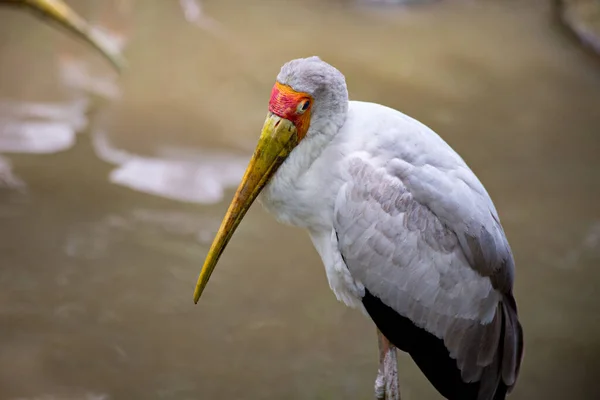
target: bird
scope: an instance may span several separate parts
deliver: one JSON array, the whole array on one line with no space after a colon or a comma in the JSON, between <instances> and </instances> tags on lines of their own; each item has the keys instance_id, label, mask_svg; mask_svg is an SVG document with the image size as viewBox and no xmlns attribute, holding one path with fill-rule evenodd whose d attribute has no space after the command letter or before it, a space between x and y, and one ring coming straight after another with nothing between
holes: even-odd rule
<instances>
[{"instance_id":1,"label":"bird","mask_svg":"<svg viewBox=\"0 0 600 400\"><path fill-rule=\"evenodd\" d=\"M39 15L62 26L82 39L96 49L117 71L121 72L126 65L126 63L117 47L111 46L110 42L101 31L95 29L86 21L61 0L0 0L0 5L23 7L35 12Z\"/></svg>"},{"instance_id":2,"label":"bird","mask_svg":"<svg viewBox=\"0 0 600 400\"><path fill-rule=\"evenodd\" d=\"M494 204L484 186L462 158L435 132L424 124L395 109L375 103L350 100L345 77L340 71L316 56L291 60L282 66L271 92L266 119L255 150L207 255L195 288L194 303L198 302L224 249L255 199L280 222L306 230L324 265L329 285L338 300L370 317L377 329L379 338L380 364L375 386L377 398L400 398L400 392L393 381L396 377L395 348L407 353L436 390L447 400L503 400L515 387L523 358L524 337L513 289L515 274L514 257Z\"/></svg>"}]
</instances>

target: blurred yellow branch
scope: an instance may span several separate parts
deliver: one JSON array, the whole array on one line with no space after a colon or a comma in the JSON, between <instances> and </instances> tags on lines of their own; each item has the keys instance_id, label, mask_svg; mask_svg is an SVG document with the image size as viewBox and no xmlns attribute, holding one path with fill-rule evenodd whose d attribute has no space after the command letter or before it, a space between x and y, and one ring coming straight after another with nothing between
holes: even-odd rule
<instances>
[{"instance_id":1,"label":"blurred yellow branch","mask_svg":"<svg viewBox=\"0 0 600 400\"><path fill-rule=\"evenodd\" d=\"M126 63L119 50L111 46L109 41L103 35L100 31L96 30L86 21L61 0L0 0L0 5L6 5L23 6L35 11L47 18L58 23L90 44L95 47L119 72L125 67Z\"/></svg>"}]
</instances>

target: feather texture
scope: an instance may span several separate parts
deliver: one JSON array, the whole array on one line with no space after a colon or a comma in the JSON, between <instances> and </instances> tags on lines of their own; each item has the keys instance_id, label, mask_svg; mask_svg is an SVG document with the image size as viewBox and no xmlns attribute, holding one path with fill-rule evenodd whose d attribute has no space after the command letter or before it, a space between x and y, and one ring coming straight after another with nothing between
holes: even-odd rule
<instances>
[{"instance_id":1,"label":"feather texture","mask_svg":"<svg viewBox=\"0 0 600 400\"><path fill-rule=\"evenodd\" d=\"M344 77L339 71L315 57L291 61L282 67L277 81L314 97L313 116L307 135L291 153L264 189L259 200L279 221L307 229L324 263L330 286L339 300L369 313L388 338L397 337L397 347L406 349L440 392L453 399L502 400L517 381L523 350L523 336L512 291L514 276L513 256L494 205L484 187L460 156L439 136L425 125L400 112L378 104L349 101ZM444 382L437 371L443 363L447 372L461 382ZM432 359L427 346L418 344L416 338L423 338L442 359ZM412 333L403 337L403 327Z\"/></svg>"},{"instance_id":2,"label":"feather texture","mask_svg":"<svg viewBox=\"0 0 600 400\"><path fill-rule=\"evenodd\" d=\"M481 382L480 399L492 399L501 379L508 388L514 385L520 359L520 344L522 336L516 310L511 308L512 298L513 260L505 239L496 218L489 218L490 227L478 221L476 228L465 224L458 227L452 225L452 218L440 218L435 211L447 212L443 198L436 199L435 191L428 195L428 205L420 203L411 192L411 187L385 167L378 168L358 155L347 159L347 171L350 177L341 188L335 203L333 225L337 234L339 250L353 278L360 282L371 293L402 316L408 318L417 326L443 340L451 358L455 359L464 382ZM476 198L465 201L464 207L477 202ZM428 174L444 173L435 169L428 169ZM435 182L436 176L425 178ZM495 211L491 209L487 211L491 217Z\"/></svg>"}]
</instances>

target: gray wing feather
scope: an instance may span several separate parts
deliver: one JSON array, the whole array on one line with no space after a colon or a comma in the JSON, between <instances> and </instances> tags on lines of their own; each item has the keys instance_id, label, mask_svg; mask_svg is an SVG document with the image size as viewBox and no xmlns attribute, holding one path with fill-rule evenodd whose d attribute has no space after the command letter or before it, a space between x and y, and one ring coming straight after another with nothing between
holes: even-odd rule
<instances>
[{"instance_id":1,"label":"gray wing feather","mask_svg":"<svg viewBox=\"0 0 600 400\"><path fill-rule=\"evenodd\" d=\"M456 361L466 382L477 381L489 375L488 381L496 379L499 373L491 374L492 370L500 371L507 385L513 385L518 370L517 327L516 311L501 305L504 295L512 296L514 265L512 255L493 205L480 184L467 175L465 179L443 180L448 176L431 169L407 170L401 161L395 160L379 168L358 156L348 159L348 178L338 194L334 212L334 228L338 234L339 248L353 277L394 310L443 340L451 355ZM504 340L504 349L511 349L500 367L498 351L500 340ZM506 328L513 333L502 336L503 320L508 321ZM498 385L487 382L491 389ZM491 390L482 385L481 391Z\"/></svg>"}]
</instances>

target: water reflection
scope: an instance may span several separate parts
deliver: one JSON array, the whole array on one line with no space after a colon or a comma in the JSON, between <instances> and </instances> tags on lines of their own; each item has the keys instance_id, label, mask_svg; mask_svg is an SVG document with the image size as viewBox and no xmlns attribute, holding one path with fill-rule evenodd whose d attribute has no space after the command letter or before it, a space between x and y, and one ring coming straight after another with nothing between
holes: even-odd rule
<instances>
[{"instance_id":1,"label":"water reflection","mask_svg":"<svg viewBox=\"0 0 600 400\"><path fill-rule=\"evenodd\" d=\"M248 155L237 155L218 150L214 151L168 147L158 148L156 157L144 157L113 147L102 129L94 129L91 133L95 153L100 159L119 166L109 174L109 181L141 192L181 201L211 204L221 201L225 189L237 186L248 161ZM87 128L88 120L86 114L89 103L86 98L67 103L37 103L0 101L0 153L11 153L44 154L66 151L74 146L77 133ZM18 187L23 185L12 173L8 159L0 159L1 181L5 187ZM99 80L90 80L95 83Z\"/></svg>"},{"instance_id":2,"label":"water reflection","mask_svg":"<svg viewBox=\"0 0 600 400\"><path fill-rule=\"evenodd\" d=\"M118 166L108 176L109 182L141 192L185 202L212 204L222 200L225 189L237 185L247 163L248 155L236 155L217 150L188 149L173 147L160 147L154 157L139 156L115 147L110 142L102 126L102 116L94 126L88 127L88 113L92 100L100 97L104 102L95 106L95 116L101 115L111 108L106 101L118 101L121 96L117 73L105 67L98 68L81 54L73 54L68 45L62 51L58 59L58 77L75 100L56 103L38 103L19 101L0 100L0 153L54 153L70 149L75 143L77 133L88 132L92 135L92 142L96 154L101 160ZM185 18L190 22L206 28L210 25L216 27L216 22L205 16L200 3L194 0L180 2ZM92 27L100 32L107 47L119 52L124 51L130 38L121 30L112 30L98 25ZM5 185L17 186L19 180L13 176L7 159L2 166ZM120 14L131 14L133 2L127 8L120 10Z\"/></svg>"},{"instance_id":3,"label":"water reflection","mask_svg":"<svg viewBox=\"0 0 600 400\"><path fill-rule=\"evenodd\" d=\"M91 70L89 63L86 60L64 54L59 59L59 76L61 81L66 87L71 89L75 92L82 92L90 95L94 95L109 100L117 100L121 95L121 91L117 81L118 78L116 73L110 73L100 74Z\"/></svg>"},{"instance_id":4,"label":"water reflection","mask_svg":"<svg viewBox=\"0 0 600 400\"><path fill-rule=\"evenodd\" d=\"M180 5L184 14L185 19L189 22L198 26L204 29L209 32L218 32L222 30L222 26L214 19L207 15L201 2L197 0L180 0Z\"/></svg>"},{"instance_id":5,"label":"water reflection","mask_svg":"<svg viewBox=\"0 0 600 400\"><path fill-rule=\"evenodd\" d=\"M87 125L87 119L85 115L88 104L87 99L79 99L72 102L56 103L42 103L22 102L6 100L0 100L0 153L29 153L38 154L53 153L66 150L73 146L76 133Z\"/></svg>"},{"instance_id":6,"label":"water reflection","mask_svg":"<svg viewBox=\"0 0 600 400\"><path fill-rule=\"evenodd\" d=\"M156 157L144 157L131 154L123 150L114 148L109 142L106 135L101 131L95 131L93 141L96 154L105 161L118 164L118 168L110 172L109 180L113 183L125 186L138 191L180 201L208 204L219 203L223 198L225 189L236 187L242 176L248 161L248 155L238 156L225 152L216 150L210 151L198 149L194 150L174 147L160 148Z\"/></svg>"},{"instance_id":7,"label":"water reflection","mask_svg":"<svg viewBox=\"0 0 600 400\"><path fill-rule=\"evenodd\" d=\"M17 176L13 173L12 163L6 158L0 156L0 189L22 189L26 187L25 183Z\"/></svg>"}]
</instances>

